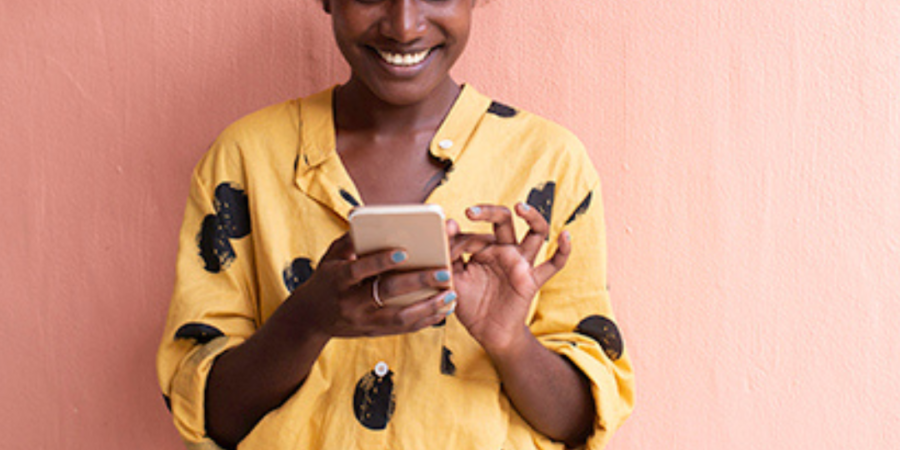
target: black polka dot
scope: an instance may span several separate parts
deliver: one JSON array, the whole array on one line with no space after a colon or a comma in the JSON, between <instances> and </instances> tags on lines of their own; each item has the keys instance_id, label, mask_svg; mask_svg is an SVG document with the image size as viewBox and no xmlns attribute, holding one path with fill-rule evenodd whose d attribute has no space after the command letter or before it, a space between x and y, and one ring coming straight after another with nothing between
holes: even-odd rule
<instances>
[{"instance_id":1,"label":"black polka dot","mask_svg":"<svg viewBox=\"0 0 900 450\"><path fill-rule=\"evenodd\" d=\"M181 326L177 331L175 335L175 340L184 339L188 339L193 340L200 344L205 344L216 338L224 336L224 333L215 327L207 324L193 322Z\"/></svg>"},{"instance_id":2,"label":"black polka dot","mask_svg":"<svg viewBox=\"0 0 900 450\"><path fill-rule=\"evenodd\" d=\"M591 338L598 342L610 359L614 361L618 360L622 355L624 349L624 345L619 330L613 321L605 317L597 315L593 315L582 320L578 325L575 331Z\"/></svg>"},{"instance_id":3,"label":"black polka dot","mask_svg":"<svg viewBox=\"0 0 900 450\"><path fill-rule=\"evenodd\" d=\"M585 198L565 223L567 225L576 220L578 216L583 215L589 209L591 202L592 196L592 192L589 192Z\"/></svg>"},{"instance_id":4,"label":"black polka dot","mask_svg":"<svg viewBox=\"0 0 900 450\"><path fill-rule=\"evenodd\" d=\"M309 259L300 257L294 260L283 272L283 278L285 285L289 292L292 292L308 280L312 275L314 271Z\"/></svg>"},{"instance_id":5,"label":"black polka dot","mask_svg":"<svg viewBox=\"0 0 900 450\"><path fill-rule=\"evenodd\" d=\"M362 377L357 384L353 399L354 412L357 419L364 427L373 430L382 430L387 427L395 408L395 400L393 392L393 372L389 370L383 377L379 377L373 370Z\"/></svg>"},{"instance_id":6,"label":"black polka dot","mask_svg":"<svg viewBox=\"0 0 900 450\"><path fill-rule=\"evenodd\" d=\"M251 230L248 196L241 189L230 183L222 183L216 189L214 195L214 206L216 214L207 215L204 219L197 239L201 257L204 262L206 270L212 273L217 273L228 267L237 256L231 244L229 239L237 239L247 236Z\"/></svg>"},{"instance_id":7,"label":"black polka dot","mask_svg":"<svg viewBox=\"0 0 900 450\"><path fill-rule=\"evenodd\" d=\"M445 318L436 324L431 327L435 328L439 328L442 327L446 325L446 318Z\"/></svg>"},{"instance_id":8,"label":"black polka dot","mask_svg":"<svg viewBox=\"0 0 900 450\"><path fill-rule=\"evenodd\" d=\"M171 403L171 399L167 396L164 393L163 395L163 399L167 408L171 413L172 410Z\"/></svg>"},{"instance_id":9,"label":"black polka dot","mask_svg":"<svg viewBox=\"0 0 900 450\"><path fill-rule=\"evenodd\" d=\"M359 206L359 202L347 191L341 188L340 193L341 197L345 200L351 205L355 207Z\"/></svg>"},{"instance_id":10,"label":"black polka dot","mask_svg":"<svg viewBox=\"0 0 900 450\"><path fill-rule=\"evenodd\" d=\"M204 262L206 270L212 273L217 273L228 267L235 258L235 253L230 243L226 232L215 215L208 215L204 218L198 238L198 246L200 251L200 255Z\"/></svg>"},{"instance_id":11,"label":"black polka dot","mask_svg":"<svg viewBox=\"0 0 900 450\"><path fill-rule=\"evenodd\" d=\"M503 118L509 118L513 117L517 114L517 110L513 108L499 102L493 101L490 106L487 112Z\"/></svg>"},{"instance_id":12,"label":"black polka dot","mask_svg":"<svg viewBox=\"0 0 900 450\"><path fill-rule=\"evenodd\" d=\"M452 360L452 351L445 347L442 347L441 374L452 376L456 374L456 368Z\"/></svg>"},{"instance_id":13,"label":"black polka dot","mask_svg":"<svg viewBox=\"0 0 900 450\"><path fill-rule=\"evenodd\" d=\"M551 221L555 190L555 182L549 181L538 186L532 189L529 194L526 203L537 209L541 214L549 225Z\"/></svg>"},{"instance_id":14,"label":"black polka dot","mask_svg":"<svg viewBox=\"0 0 900 450\"><path fill-rule=\"evenodd\" d=\"M219 222L225 230L229 238L235 239L244 237L250 233L251 228L248 198L244 191L228 183L222 183L215 189L215 206Z\"/></svg>"},{"instance_id":15,"label":"black polka dot","mask_svg":"<svg viewBox=\"0 0 900 450\"><path fill-rule=\"evenodd\" d=\"M300 160L299 154L295 159L293 164L293 168L295 172L297 171L299 164L299 158Z\"/></svg>"}]
</instances>

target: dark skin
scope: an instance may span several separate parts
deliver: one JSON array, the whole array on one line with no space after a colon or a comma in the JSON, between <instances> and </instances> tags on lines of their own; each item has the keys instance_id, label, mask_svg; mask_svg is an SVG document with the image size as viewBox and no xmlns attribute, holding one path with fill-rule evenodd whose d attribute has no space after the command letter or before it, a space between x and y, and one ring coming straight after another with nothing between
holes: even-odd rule
<instances>
[{"instance_id":1,"label":"dark skin","mask_svg":"<svg viewBox=\"0 0 900 450\"><path fill-rule=\"evenodd\" d=\"M453 312L492 359L507 395L519 412L537 431L573 446L583 442L592 427L594 407L587 380L570 362L542 346L525 325L529 306L541 286L564 266L572 247L567 232L560 235L557 252L547 261L535 267L535 258L550 230L542 216L534 209L520 203L514 210L531 228L520 242L515 237L511 211L502 206L480 205L467 210L469 220L493 223L493 235L462 234L454 221L447 222L453 267L399 273L401 248L364 256L355 255L347 234L334 241L311 278L294 292L248 341L218 357L209 376L206 397L207 433L222 446L234 448L266 413L279 406L300 388L326 343L334 337L361 337L409 333L434 325ZM337 90L335 108L338 153L366 204L417 203L424 201L442 175L443 167L429 155L428 146L461 87L449 77L449 70L466 44L473 0L326 0L325 8L332 16L336 40L352 70L351 79ZM378 308L372 300L372 277L381 276L379 296L388 298L427 287L439 288L441 293L409 306ZM429 55L416 64L391 64L392 55L425 54ZM452 270L452 281L438 282L439 270ZM445 301L451 293L459 295L457 301ZM462 254L471 255L464 264Z\"/></svg>"},{"instance_id":2,"label":"dark skin","mask_svg":"<svg viewBox=\"0 0 900 450\"><path fill-rule=\"evenodd\" d=\"M353 180L365 205L381 204L422 203L443 178L444 166L427 151L430 142L459 91L459 87L454 84L444 87L446 100L416 107L397 109L385 105L369 110L369 114L362 115L357 104L364 98L369 97L363 104L374 105L380 103L365 87L352 80L339 89L336 95L337 150L348 173Z\"/></svg>"}]
</instances>

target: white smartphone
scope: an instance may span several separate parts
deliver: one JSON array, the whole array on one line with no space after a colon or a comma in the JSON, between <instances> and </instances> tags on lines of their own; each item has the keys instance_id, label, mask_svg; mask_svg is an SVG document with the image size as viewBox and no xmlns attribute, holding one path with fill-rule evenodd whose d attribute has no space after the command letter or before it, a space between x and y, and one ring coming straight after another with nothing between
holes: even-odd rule
<instances>
[{"instance_id":1,"label":"white smartphone","mask_svg":"<svg viewBox=\"0 0 900 450\"><path fill-rule=\"evenodd\" d=\"M352 240L357 254L364 255L377 251L393 248L401 248L406 251L408 258L402 265L402 270L449 267L449 256L448 241L445 229L445 217L441 207L437 205L414 204L407 205L365 206L354 209L349 216ZM384 303L395 305L407 305L436 294L440 291L429 287L429 289L383 299Z\"/></svg>"}]
</instances>

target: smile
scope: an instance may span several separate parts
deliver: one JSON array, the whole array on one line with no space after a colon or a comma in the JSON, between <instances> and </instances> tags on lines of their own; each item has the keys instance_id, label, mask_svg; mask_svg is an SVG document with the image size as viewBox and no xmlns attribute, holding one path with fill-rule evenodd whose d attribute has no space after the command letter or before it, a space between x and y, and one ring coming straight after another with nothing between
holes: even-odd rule
<instances>
[{"instance_id":1,"label":"smile","mask_svg":"<svg viewBox=\"0 0 900 450\"><path fill-rule=\"evenodd\" d=\"M394 53L377 49L376 50L382 60L383 60L389 64L396 66L406 67L415 65L420 63L427 57L431 50L429 49L414 53Z\"/></svg>"}]
</instances>

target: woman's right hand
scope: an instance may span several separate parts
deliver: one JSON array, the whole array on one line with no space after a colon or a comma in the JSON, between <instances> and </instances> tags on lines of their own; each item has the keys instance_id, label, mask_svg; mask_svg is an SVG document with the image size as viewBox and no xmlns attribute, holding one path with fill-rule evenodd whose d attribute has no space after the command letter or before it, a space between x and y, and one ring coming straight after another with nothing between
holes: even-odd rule
<instances>
[{"instance_id":1,"label":"woman's right hand","mask_svg":"<svg viewBox=\"0 0 900 450\"><path fill-rule=\"evenodd\" d=\"M349 234L345 234L333 242L319 264L311 278L293 292L287 302L303 304L300 308L304 313L303 325L327 337L350 337L391 335L411 332L440 323L454 309L456 295L451 289L451 270L447 268L394 272L395 269L402 269L407 256L403 249L392 249L361 256L355 254ZM407 306L378 305L373 294L376 277L379 298L384 301L403 294L429 288L437 288L441 293Z\"/></svg>"}]
</instances>

